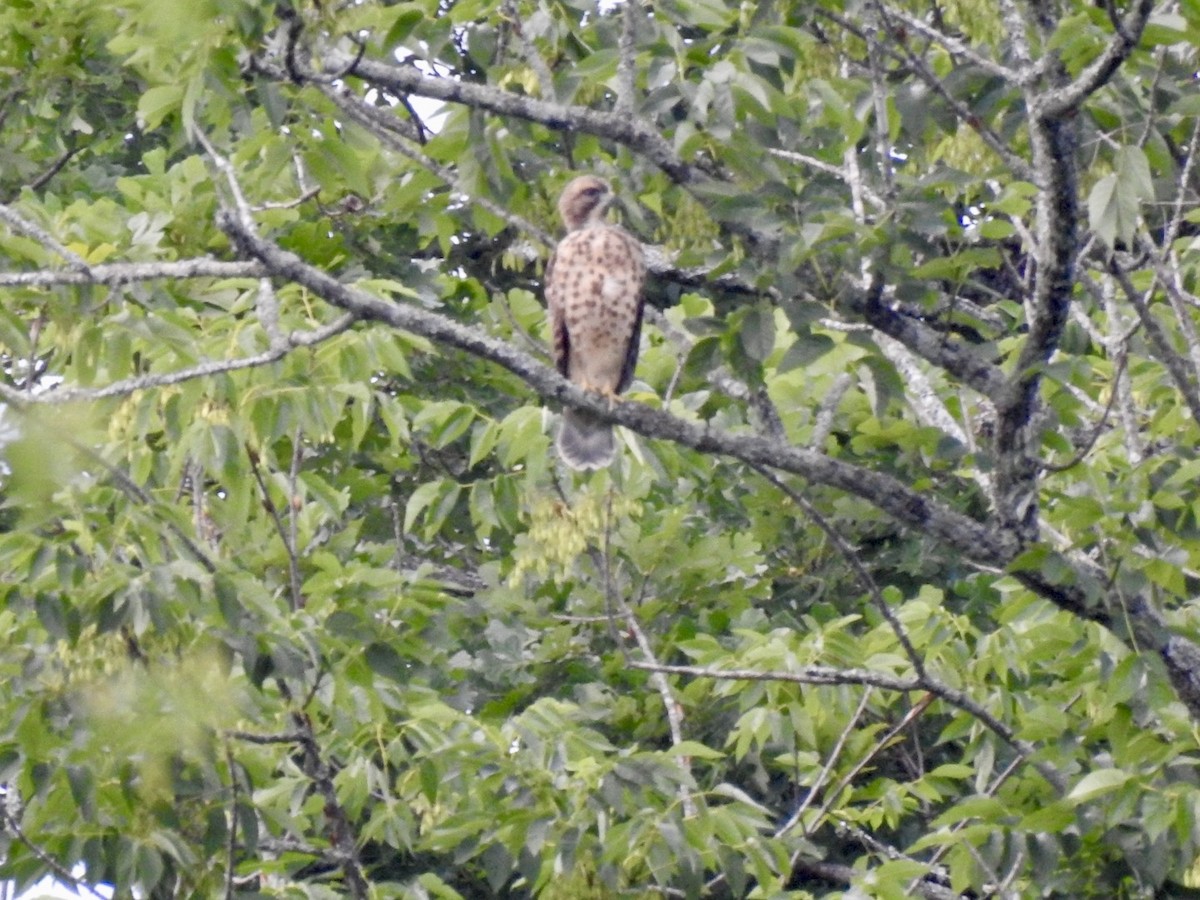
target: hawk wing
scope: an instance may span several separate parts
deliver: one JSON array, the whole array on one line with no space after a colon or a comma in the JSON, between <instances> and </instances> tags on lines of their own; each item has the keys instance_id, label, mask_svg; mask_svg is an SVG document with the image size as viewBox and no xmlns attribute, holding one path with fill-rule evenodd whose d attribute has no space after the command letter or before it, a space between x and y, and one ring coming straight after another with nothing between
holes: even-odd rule
<instances>
[{"instance_id":1,"label":"hawk wing","mask_svg":"<svg viewBox=\"0 0 1200 900\"><path fill-rule=\"evenodd\" d=\"M558 372L565 378L569 376L570 341L565 322L563 288L555 279L555 265L558 253L556 249L551 255L544 274L544 290L547 301L550 322L553 360Z\"/></svg>"},{"instance_id":2,"label":"hawk wing","mask_svg":"<svg viewBox=\"0 0 1200 900\"><path fill-rule=\"evenodd\" d=\"M635 317L618 384L616 389L618 393L625 391L629 386L633 378L638 357L645 302L642 292L639 288Z\"/></svg>"}]
</instances>

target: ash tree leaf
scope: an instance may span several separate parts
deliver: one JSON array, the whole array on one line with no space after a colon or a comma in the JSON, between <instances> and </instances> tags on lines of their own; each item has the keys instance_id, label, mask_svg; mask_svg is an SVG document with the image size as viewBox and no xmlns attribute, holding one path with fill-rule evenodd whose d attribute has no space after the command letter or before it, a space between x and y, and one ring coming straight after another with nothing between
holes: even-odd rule
<instances>
[{"instance_id":1,"label":"ash tree leaf","mask_svg":"<svg viewBox=\"0 0 1200 900\"><path fill-rule=\"evenodd\" d=\"M1144 152L1138 147L1122 147L1117 152L1114 162L1115 172L1099 180L1093 187L1088 198L1089 225L1109 247L1128 246L1139 223L1141 204L1154 198L1154 186L1148 160Z\"/></svg>"},{"instance_id":2,"label":"ash tree leaf","mask_svg":"<svg viewBox=\"0 0 1200 900\"><path fill-rule=\"evenodd\" d=\"M1067 801L1077 804L1092 800L1116 790L1126 784L1132 778L1129 772L1115 768L1108 768L1092 771L1085 775L1071 790L1066 797Z\"/></svg>"}]
</instances>

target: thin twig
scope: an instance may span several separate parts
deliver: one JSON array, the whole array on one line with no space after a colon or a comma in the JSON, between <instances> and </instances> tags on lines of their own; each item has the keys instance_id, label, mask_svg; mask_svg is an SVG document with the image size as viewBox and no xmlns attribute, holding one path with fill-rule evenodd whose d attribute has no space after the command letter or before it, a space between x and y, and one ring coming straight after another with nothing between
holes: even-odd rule
<instances>
[{"instance_id":1,"label":"thin twig","mask_svg":"<svg viewBox=\"0 0 1200 900\"><path fill-rule=\"evenodd\" d=\"M289 490L288 506L289 514L288 550L289 572L289 580L293 609L303 608L304 604L298 558L298 532L301 501L299 489L299 473L303 452L303 432L298 425L293 436L293 450L288 480Z\"/></svg>"},{"instance_id":2,"label":"thin twig","mask_svg":"<svg viewBox=\"0 0 1200 900\"><path fill-rule=\"evenodd\" d=\"M919 679L923 683L929 680L924 661L913 645L904 628L859 557L836 529L816 509L803 495L786 484L772 471L760 466L753 466L755 470L782 492L798 506L810 520L820 528L855 574L862 587L891 628Z\"/></svg>"},{"instance_id":3,"label":"thin twig","mask_svg":"<svg viewBox=\"0 0 1200 900\"><path fill-rule=\"evenodd\" d=\"M856 179L842 167L824 161L810 155L794 151L775 148L765 148L768 154L777 158L803 165L832 176L852 187L857 187L863 197L878 209L883 209L887 205L883 198L868 186L862 183L861 178Z\"/></svg>"},{"instance_id":4,"label":"thin twig","mask_svg":"<svg viewBox=\"0 0 1200 900\"><path fill-rule=\"evenodd\" d=\"M781 837L797 825L815 798L821 795L822 790L841 754L847 741L862 718L872 694L872 688L868 687L863 693L856 711L850 717L831 750L821 770L802 801L785 823L776 830L774 837ZM805 829L806 834L811 829Z\"/></svg>"},{"instance_id":5,"label":"thin twig","mask_svg":"<svg viewBox=\"0 0 1200 900\"><path fill-rule=\"evenodd\" d=\"M1200 117L1196 118L1176 187L1173 211L1165 229L1159 252L1161 261L1165 261L1172 252L1172 247L1177 237L1182 223L1191 175L1195 165L1197 153L1200 152Z\"/></svg>"},{"instance_id":6,"label":"thin twig","mask_svg":"<svg viewBox=\"0 0 1200 900\"><path fill-rule=\"evenodd\" d=\"M321 188L318 185L304 190L299 196L291 200L285 201L271 201L253 205L252 210L256 212L268 210L291 209L301 206L306 202L316 197L320 192Z\"/></svg>"},{"instance_id":7,"label":"thin twig","mask_svg":"<svg viewBox=\"0 0 1200 900\"><path fill-rule=\"evenodd\" d=\"M293 744L302 742L307 738L302 731L287 732L272 734L264 734L233 729L222 732L226 737L243 742L261 745L282 744Z\"/></svg>"},{"instance_id":8,"label":"thin twig","mask_svg":"<svg viewBox=\"0 0 1200 900\"><path fill-rule=\"evenodd\" d=\"M0 204L0 221L6 224L15 232L31 238L65 261L76 270L86 275L90 270L89 264L80 256L66 247L47 231L35 223L30 221L8 205Z\"/></svg>"},{"instance_id":9,"label":"thin twig","mask_svg":"<svg viewBox=\"0 0 1200 900\"><path fill-rule=\"evenodd\" d=\"M289 538L289 531L272 497L267 483L259 464L259 454L247 443L246 450L252 474L260 490L262 507L268 514L283 545L288 561L288 565L291 609L295 610L302 608L304 604L302 596L299 592L298 582L299 578L295 551ZM289 497L289 510L291 505Z\"/></svg>"},{"instance_id":10,"label":"thin twig","mask_svg":"<svg viewBox=\"0 0 1200 900\"><path fill-rule=\"evenodd\" d=\"M1109 398L1103 410L1100 418L1093 427L1090 434L1084 444L1069 461L1059 464L1043 463L1044 471L1051 473L1059 473L1067 471L1081 463L1092 450L1102 433L1106 430L1108 421L1117 399L1119 393L1117 385L1125 371L1128 357L1128 353L1122 352L1119 357L1117 369L1113 377L1113 383Z\"/></svg>"},{"instance_id":11,"label":"thin twig","mask_svg":"<svg viewBox=\"0 0 1200 900\"><path fill-rule=\"evenodd\" d=\"M226 846L225 900L234 900L235 880L234 876L236 855L239 793L239 787L232 750L227 736L224 742L224 756L230 779L231 793L227 841Z\"/></svg>"},{"instance_id":12,"label":"thin twig","mask_svg":"<svg viewBox=\"0 0 1200 900\"><path fill-rule=\"evenodd\" d=\"M0 383L0 398L20 407L38 404L55 405L76 402L87 402L131 394L141 390L158 388L244 369L262 367L280 360L294 349L316 345L349 329L358 319L353 313L347 313L327 325L305 332L294 332L287 336L287 344L250 357L228 360L214 360L172 372L134 376L97 388L59 387L28 396Z\"/></svg>"},{"instance_id":13,"label":"thin twig","mask_svg":"<svg viewBox=\"0 0 1200 900\"><path fill-rule=\"evenodd\" d=\"M813 818L812 823L805 827L805 834L811 834L819 822L823 820L842 791L851 784L858 775L870 762L881 751L923 713L933 701L934 695L929 693L911 707L902 719L875 742L871 749L842 777L834 788L826 793L826 800Z\"/></svg>"},{"instance_id":14,"label":"thin twig","mask_svg":"<svg viewBox=\"0 0 1200 900\"><path fill-rule=\"evenodd\" d=\"M34 191L40 190L47 184L65 167L68 162L85 149L85 145L78 145L67 150L39 176L29 183L29 188Z\"/></svg>"},{"instance_id":15,"label":"thin twig","mask_svg":"<svg viewBox=\"0 0 1200 900\"><path fill-rule=\"evenodd\" d=\"M895 22L902 23L903 28L921 35L941 45L953 55L965 59L973 65L1013 85L1021 85L1037 75L1029 69L1015 70L1000 64L954 37L931 26L921 19L895 7L876 2L874 5L884 22ZM890 37L903 29L894 26L888 29Z\"/></svg>"},{"instance_id":16,"label":"thin twig","mask_svg":"<svg viewBox=\"0 0 1200 900\"><path fill-rule=\"evenodd\" d=\"M55 879L77 892L83 891L98 900L106 900L106 895L100 893L89 884L78 878L74 874L38 845L27 835L16 816L11 813L8 807L8 794L9 788L0 795L0 824L34 855L34 857L52 873Z\"/></svg>"}]
</instances>

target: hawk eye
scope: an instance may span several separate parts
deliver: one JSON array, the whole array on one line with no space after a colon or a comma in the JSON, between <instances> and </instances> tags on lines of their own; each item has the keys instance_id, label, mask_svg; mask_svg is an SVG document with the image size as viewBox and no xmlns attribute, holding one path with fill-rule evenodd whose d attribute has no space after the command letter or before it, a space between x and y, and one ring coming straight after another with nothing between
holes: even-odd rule
<instances>
[{"instance_id":1,"label":"hawk eye","mask_svg":"<svg viewBox=\"0 0 1200 900\"><path fill-rule=\"evenodd\" d=\"M588 197L594 197L599 196L602 192L601 188L594 186L592 186L584 189L583 194Z\"/></svg>"}]
</instances>

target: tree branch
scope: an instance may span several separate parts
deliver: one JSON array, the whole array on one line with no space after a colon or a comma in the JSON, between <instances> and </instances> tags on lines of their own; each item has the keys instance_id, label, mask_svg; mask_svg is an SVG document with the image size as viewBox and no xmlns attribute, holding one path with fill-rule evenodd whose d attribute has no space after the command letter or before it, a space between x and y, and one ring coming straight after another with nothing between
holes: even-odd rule
<instances>
[{"instance_id":1,"label":"tree branch","mask_svg":"<svg viewBox=\"0 0 1200 900\"><path fill-rule=\"evenodd\" d=\"M359 859L356 839L347 814L338 797L334 778L336 771L333 765L324 759L310 718L304 711L297 711L291 714L302 750L300 766L324 801L324 814L328 821L330 831L329 839L338 861L349 896L359 900L365 900L372 894Z\"/></svg>"},{"instance_id":2,"label":"tree branch","mask_svg":"<svg viewBox=\"0 0 1200 900\"><path fill-rule=\"evenodd\" d=\"M178 371L135 376L95 388L70 387L58 388L31 395L16 391L0 382L0 398L17 406L37 404L60 404L92 401L131 394L141 390L163 387L243 369L261 367L280 360L296 348L314 346L350 328L358 320L354 314L344 314L331 323L306 332L293 332L285 337L285 342L257 355L234 360L212 360Z\"/></svg>"},{"instance_id":3,"label":"tree branch","mask_svg":"<svg viewBox=\"0 0 1200 900\"><path fill-rule=\"evenodd\" d=\"M747 669L723 669L683 665L658 665L630 660L629 665L634 668L692 677L743 681L765 681L820 685L866 685L901 693L924 690L977 719L1026 759L1033 758L1037 748L1032 744L1018 737L1015 731L966 694L929 676L904 678L868 669L843 669L821 666L803 666L791 671L763 671ZM1065 794L1068 785L1062 775L1046 764L1033 759L1033 764L1045 780L1061 794Z\"/></svg>"},{"instance_id":4,"label":"tree branch","mask_svg":"<svg viewBox=\"0 0 1200 900\"><path fill-rule=\"evenodd\" d=\"M1020 85L1036 75L1028 70L1013 70L996 62L972 47L900 9L878 2L874 4L886 23L901 22L903 27L939 44L955 56L961 57L980 69L1013 85ZM902 29L893 25L889 30L893 35Z\"/></svg>"},{"instance_id":5,"label":"tree branch","mask_svg":"<svg viewBox=\"0 0 1200 900\"><path fill-rule=\"evenodd\" d=\"M260 264L250 261L220 261L209 258L195 258L172 262L100 264L88 267L86 271L74 270L41 270L24 272L0 271L0 287L41 287L98 284L114 286L143 281L162 279L223 278L259 278L266 272Z\"/></svg>"},{"instance_id":6,"label":"tree branch","mask_svg":"<svg viewBox=\"0 0 1200 900\"><path fill-rule=\"evenodd\" d=\"M1003 526L1024 542L1036 541L1038 530L1038 450L1041 438L1034 418L1044 367L1057 347L1069 315L1078 246L1079 201L1076 165L1077 127L1071 117L1031 116L1029 131L1034 166L1043 189L1038 196L1036 211L1036 270L1027 335L1023 343L1011 378L998 400L995 442L996 472L996 502ZM1037 98L1030 94L1027 105L1038 110Z\"/></svg>"},{"instance_id":7,"label":"tree branch","mask_svg":"<svg viewBox=\"0 0 1200 900\"><path fill-rule=\"evenodd\" d=\"M1104 52L1073 81L1050 91L1042 96L1033 112L1034 116L1044 118L1061 116L1078 108L1088 97L1107 83L1136 47L1154 7L1154 0L1139 0L1138 4L1115 29L1114 37Z\"/></svg>"},{"instance_id":8,"label":"tree branch","mask_svg":"<svg viewBox=\"0 0 1200 900\"><path fill-rule=\"evenodd\" d=\"M36 241L49 251L58 256L79 272L86 274L89 270L89 265L83 258L63 245L55 237L35 223L28 220L15 210L4 204L0 204L0 221L7 225L15 232L26 236Z\"/></svg>"},{"instance_id":9,"label":"tree branch","mask_svg":"<svg viewBox=\"0 0 1200 900\"><path fill-rule=\"evenodd\" d=\"M343 284L292 254L244 229L236 217L224 210L217 220L242 253L260 260L273 275L296 282L329 302L362 318L381 322L500 365L521 379L544 400L585 411L598 419L627 427L647 437L668 440L704 453L725 455L746 463L789 472L860 497L907 526L961 553L967 559L993 569L1005 569L1023 548L1011 533L974 520L882 473L836 460L820 453L756 435L736 434L688 421L637 402L609 404L606 399L579 389L552 369L487 334L416 306L389 302ZM1111 628L1128 616L1138 646L1151 647L1166 664L1176 688L1194 716L1200 719L1200 647L1184 637L1172 636L1162 617L1145 598L1136 598L1115 618L1102 592L1106 580L1090 560L1070 560L1043 546L1067 568L1066 576L1047 577L1039 570L1024 569L1013 574L1023 585L1067 611Z\"/></svg>"},{"instance_id":10,"label":"tree branch","mask_svg":"<svg viewBox=\"0 0 1200 900\"><path fill-rule=\"evenodd\" d=\"M398 94L412 94L465 105L499 115L520 118L542 124L559 131L577 130L611 140L628 148L650 160L677 182L684 185L708 180L710 175L698 167L684 161L661 134L642 120L628 115L563 104L527 97L484 84L426 74L413 67L394 65L364 58L358 61L341 51L333 51L326 62L329 70L346 69L348 74Z\"/></svg>"},{"instance_id":11,"label":"tree branch","mask_svg":"<svg viewBox=\"0 0 1200 900\"><path fill-rule=\"evenodd\" d=\"M388 302L343 284L285 250L242 229L239 222L228 213L221 214L220 223L243 253L259 259L273 274L305 286L330 303L365 319L380 321L496 363L523 379L542 399L595 414L600 419L625 426L645 436L673 441L703 452L722 453L749 463L780 469L861 496L908 525L969 552L994 566L1012 558L1017 547L1009 538L914 491L889 476L829 458L822 454L757 436L732 434L690 422L639 403L608 404L604 399L577 388L551 368L476 329L455 322L435 312L409 305Z\"/></svg>"},{"instance_id":12,"label":"tree branch","mask_svg":"<svg viewBox=\"0 0 1200 900\"><path fill-rule=\"evenodd\" d=\"M80 879L39 846L27 835L18 819L9 809L9 788L0 793L0 828L6 830L31 852L34 856L53 876L56 880L77 892L84 891L88 896L103 900L107 896Z\"/></svg>"},{"instance_id":13,"label":"tree branch","mask_svg":"<svg viewBox=\"0 0 1200 900\"><path fill-rule=\"evenodd\" d=\"M899 342L926 361L948 372L963 383L994 402L1002 398L1008 382L1003 371L982 354L960 341L951 341L943 334L899 312L884 301L879 290L853 290L842 299L840 305L876 329Z\"/></svg>"}]
</instances>

